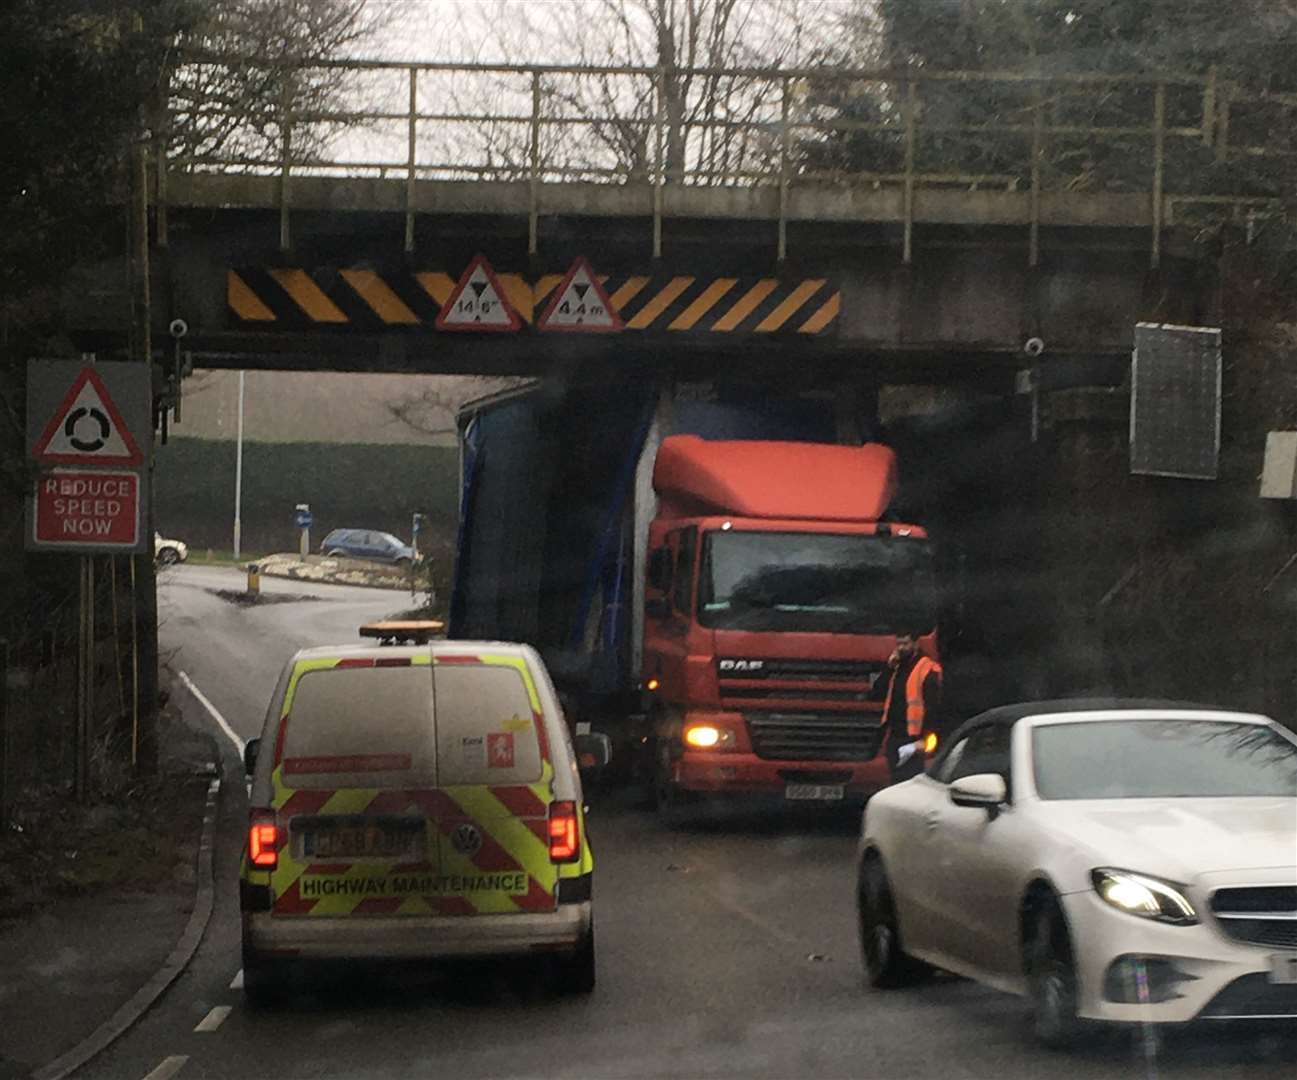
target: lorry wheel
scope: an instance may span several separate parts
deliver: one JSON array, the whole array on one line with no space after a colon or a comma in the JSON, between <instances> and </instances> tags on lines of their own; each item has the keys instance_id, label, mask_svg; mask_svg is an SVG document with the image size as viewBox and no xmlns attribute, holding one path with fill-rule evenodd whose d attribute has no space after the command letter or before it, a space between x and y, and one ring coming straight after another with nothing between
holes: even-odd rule
<instances>
[{"instance_id":1,"label":"lorry wheel","mask_svg":"<svg viewBox=\"0 0 1297 1080\"><path fill-rule=\"evenodd\" d=\"M697 802L697 798L694 793L682 790L672 781L669 750L666 744L661 743L658 751L652 786L653 802L660 819L670 827L678 827L687 823Z\"/></svg>"}]
</instances>

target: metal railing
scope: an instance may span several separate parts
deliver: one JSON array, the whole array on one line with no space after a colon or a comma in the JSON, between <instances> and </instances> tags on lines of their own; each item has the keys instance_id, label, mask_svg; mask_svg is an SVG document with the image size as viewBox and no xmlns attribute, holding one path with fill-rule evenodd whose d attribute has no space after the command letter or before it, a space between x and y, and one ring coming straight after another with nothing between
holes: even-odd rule
<instances>
[{"instance_id":1,"label":"metal railing","mask_svg":"<svg viewBox=\"0 0 1297 1080\"><path fill-rule=\"evenodd\" d=\"M166 243L167 174L179 171L276 175L283 247L289 247L294 180L312 175L404 180L405 248L413 251L420 180L466 180L527 185L530 253L537 252L546 186L575 183L640 187L651 193L654 257L661 255L662 222L672 188L768 188L777 191L778 257L786 256L791 203L798 189L837 187L899 191L904 260L912 259L917 198L933 188L1019 192L1026 198L1030 262L1038 261L1043 198L1053 193L1137 193L1149 197L1153 264L1158 263L1167 209L1194 205L1237 216L1273 212L1294 158L1297 102L1285 96L1254 97L1210 74L1124 75L903 70L594 67L337 61L300 69L242 59L237 64L278 89L266 100L223 105L203 96L209 69L235 71L228 59L191 57L173 76L165 121L157 125L159 238Z\"/></svg>"}]
</instances>

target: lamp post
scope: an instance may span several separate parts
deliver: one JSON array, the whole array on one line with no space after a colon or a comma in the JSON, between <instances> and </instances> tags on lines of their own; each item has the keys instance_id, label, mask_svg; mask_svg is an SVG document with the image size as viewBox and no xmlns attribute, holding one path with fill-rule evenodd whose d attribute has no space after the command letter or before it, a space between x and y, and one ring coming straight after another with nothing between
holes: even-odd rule
<instances>
[{"instance_id":1,"label":"lamp post","mask_svg":"<svg viewBox=\"0 0 1297 1080\"><path fill-rule=\"evenodd\" d=\"M241 557L241 514L243 447L245 376L245 371L240 370L237 415L236 457L235 497L233 531L233 556L236 563Z\"/></svg>"}]
</instances>

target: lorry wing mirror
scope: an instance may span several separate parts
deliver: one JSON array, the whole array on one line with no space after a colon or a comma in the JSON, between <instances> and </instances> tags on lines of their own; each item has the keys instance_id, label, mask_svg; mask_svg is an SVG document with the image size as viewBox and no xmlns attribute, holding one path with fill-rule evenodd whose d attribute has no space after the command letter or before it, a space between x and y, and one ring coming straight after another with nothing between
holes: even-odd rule
<instances>
[{"instance_id":1,"label":"lorry wing mirror","mask_svg":"<svg viewBox=\"0 0 1297 1080\"><path fill-rule=\"evenodd\" d=\"M669 547L660 547L652 552L649 561L647 579L649 586L664 593L670 590L672 571L672 554Z\"/></svg>"},{"instance_id":2,"label":"lorry wing mirror","mask_svg":"<svg viewBox=\"0 0 1297 1080\"><path fill-rule=\"evenodd\" d=\"M252 738L245 745L243 755L243 761L246 775L251 776L255 770L258 754L260 742L260 738Z\"/></svg>"},{"instance_id":3,"label":"lorry wing mirror","mask_svg":"<svg viewBox=\"0 0 1297 1080\"><path fill-rule=\"evenodd\" d=\"M608 735L600 733L587 733L577 735L573 741L579 769L583 777L593 776L608 765L612 756L612 744Z\"/></svg>"}]
</instances>

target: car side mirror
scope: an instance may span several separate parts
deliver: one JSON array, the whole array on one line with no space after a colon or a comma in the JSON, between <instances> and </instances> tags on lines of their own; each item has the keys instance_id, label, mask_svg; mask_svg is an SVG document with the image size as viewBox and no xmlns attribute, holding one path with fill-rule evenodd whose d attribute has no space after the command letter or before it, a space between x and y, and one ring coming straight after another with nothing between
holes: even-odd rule
<instances>
[{"instance_id":1,"label":"car side mirror","mask_svg":"<svg viewBox=\"0 0 1297 1080\"><path fill-rule=\"evenodd\" d=\"M662 597L648 597L644 603L644 611L646 616L656 619L660 619L667 618L670 613L670 607L666 599Z\"/></svg>"},{"instance_id":2,"label":"car side mirror","mask_svg":"<svg viewBox=\"0 0 1297 1080\"><path fill-rule=\"evenodd\" d=\"M600 733L584 733L575 736L574 744L579 770L583 776L594 776L610 763L612 755L612 744L608 735Z\"/></svg>"},{"instance_id":3,"label":"car side mirror","mask_svg":"<svg viewBox=\"0 0 1297 1080\"><path fill-rule=\"evenodd\" d=\"M254 738L246 742L243 753L243 760L246 776L252 776L255 770L258 754L260 742L260 738Z\"/></svg>"},{"instance_id":4,"label":"car side mirror","mask_svg":"<svg viewBox=\"0 0 1297 1080\"><path fill-rule=\"evenodd\" d=\"M1007 801L1007 786L1003 777L997 774L986 773L967 776L953 782L949 790L949 797L956 806L986 809L993 813Z\"/></svg>"}]
</instances>

